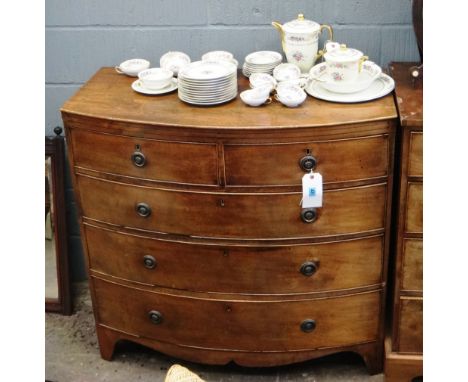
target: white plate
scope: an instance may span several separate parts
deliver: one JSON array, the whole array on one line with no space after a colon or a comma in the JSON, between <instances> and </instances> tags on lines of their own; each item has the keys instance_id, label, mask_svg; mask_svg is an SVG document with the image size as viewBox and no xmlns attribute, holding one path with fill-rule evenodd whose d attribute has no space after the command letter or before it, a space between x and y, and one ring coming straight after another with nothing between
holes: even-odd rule
<instances>
[{"instance_id":1,"label":"white plate","mask_svg":"<svg viewBox=\"0 0 468 382\"><path fill-rule=\"evenodd\" d=\"M269 65L281 62L282 60L282 56L280 53L273 51L258 51L250 54L245 57L245 62L252 65Z\"/></svg>"},{"instance_id":2,"label":"white plate","mask_svg":"<svg viewBox=\"0 0 468 382\"><path fill-rule=\"evenodd\" d=\"M322 87L332 92L341 93L353 93L362 91L371 85L372 82L379 77L382 71L378 65L370 61L366 61L362 66L362 70L354 82L350 83L342 83L333 81L326 72L326 63L321 63L311 68L309 72L311 78L315 78L322 82Z\"/></svg>"},{"instance_id":3,"label":"white plate","mask_svg":"<svg viewBox=\"0 0 468 382\"><path fill-rule=\"evenodd\" d=\"M190 57L186 54L182 52L175 51L171 51L164 54L160 59L160 67L173 71L176 76L180 70L184 67L188 65L191 61Z\"/></svg>"},{"instance_id":4,"label":"white plate","mask_svg":"<svg viewBox=\"0 0 468 382\"><path fill-rule=\"evenodd\" d=\"M161 89L154 90L152 89L148 89L142 86L141 81L139 80L134 81L131 86L133 90L139 93L147 95L155 95L168 93L173 91L177 89L178 85L176 77L171 80L171 84Z\"/></svg>"},{"instance_id":5,"label":"white plate","mask_svg":"<svg viewBox=\"0 0 468 382\"><path fill-rule=\"evenodd\" d=\"M232 95L229 97L224 99L220 99L207 102L197 101L186 99L179 97L181 100L187 103L196 105L205 106L216 105L228 102L237 97L237 93L233 95Z\"/></svg>"},{"instance_id":6,"label":"white plate","mask_svg":"<svg viewBox=\"0 0 468 382\"><path fill-rule=\"evenodd\" d=\"M202 80L210 80L219 79L230 76L237 71L237 67L233 64L229 62L221 61L217 62L205 61L197 61L189 64L180 70L179 77L183 79Z\"/></svg>"},{"instance_id":7,"label":"white plate","mask_svg":"<svg viewBox=\"0 0 468 382\"><path fill-rule=\"evenodd\" d=\"M362 91L354 93L346 94L337 93L329 91L323 88L322 84L316 80L312 80L310 84L305 89L308 94L319 99L333 102L346 103L353 103L373 100L384 96L390 93L394 89L395 85L394 80L389 76L383 73L368 87L368 88Z\"/></svg>"}]
</instances>

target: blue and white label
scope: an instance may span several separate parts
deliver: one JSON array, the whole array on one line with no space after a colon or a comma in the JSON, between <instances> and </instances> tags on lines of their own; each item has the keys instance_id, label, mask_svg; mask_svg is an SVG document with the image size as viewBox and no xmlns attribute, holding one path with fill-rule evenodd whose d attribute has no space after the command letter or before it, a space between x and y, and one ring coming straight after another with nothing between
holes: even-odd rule
<instances>
[{"instance_id":1,"label":"blue and white label","mask_svg":"<svg viewBox=\"0 0 468 382\"><path fill-rule=\"evenodd\" d=\"M322 202L323 188L322 177L320 173L311 172L304 175L302 179L302 185L303 195L302 204L302 208L318 207L322 207Z\"/></svg>"}]
</instances>

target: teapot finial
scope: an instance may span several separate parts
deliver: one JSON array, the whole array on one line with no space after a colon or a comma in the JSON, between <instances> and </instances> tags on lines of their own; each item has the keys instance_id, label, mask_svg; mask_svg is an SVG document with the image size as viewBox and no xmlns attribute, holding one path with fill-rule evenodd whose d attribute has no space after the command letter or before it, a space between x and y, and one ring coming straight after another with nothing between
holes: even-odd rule
<instances>
[{"instance_id":1,"label":"teapot finial","mask_svg":"<svg viewBox=\"0 0 468 382\"><path fill-rule=\"evenodd\" d=\"M304 15L301 13L302 14L298 14L298 18L297 19L301 21L305 20L304 19Z\"/></svg>"}]
</instances>

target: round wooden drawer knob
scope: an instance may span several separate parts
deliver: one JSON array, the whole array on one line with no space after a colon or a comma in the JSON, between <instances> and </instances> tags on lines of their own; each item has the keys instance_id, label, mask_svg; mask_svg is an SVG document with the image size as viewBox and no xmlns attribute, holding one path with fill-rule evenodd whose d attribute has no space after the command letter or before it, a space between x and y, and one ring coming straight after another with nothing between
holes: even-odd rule
<instances>
[{"instance_id":1,"label":"round wooden drawer knob","mask_svg":"<svg viewBox=\"0 0 468 382\"><path fill-rule=\"evenodd\" d=\"M159 311L153 310L149 312L148 315L149 318L152 323L157 325L161 324L163 320L163 316L162 315Z\"/></svg>"},{"instance_id":2,"label":"round wooden drawer knob","mask_svg":"<svg viewBox=\"0 0 468 382\"><path fill-rule=\"evenodd\" d=\"M138 151L136 151L132 154L131 159L133 164L137 167L142 167L146 164L146 160L145 156L142 152Z\"/></svg>"},{"instance_id":3,"label":"round wooden drawer knob","mask_svg":"<svg viewBox=\"0 0 468 382\"><path fill-rule=\"evenodd\" d=\"M149 205L145 203L138 203L136 206L136 211L140 217L149 217L151 214L151 209Z\"/></svg>"},{"instance_id":4,"label":"round wooden drawer knob","mask_svg":"<svg viewBox=\"0 0 468 382\"><path fill-rule=\"evenodd\" d=\"M154 257L150 255L145 255L143 258L143 262L145 267L148 269L154 269L156 266L156 261Z\"/></svg>"},{"instance_id":5,"label":"round wooden drawer knob","mask_svg":"<svg viewBox=\"0 0 468 382\"><path fill-rule=\"evenodd\" d=\"M300 326L301 330L306 333L312 332L316 328L316 324L315 320L311 319L307 319L303 321Z\"/></svg>"},{"instance_id":6,"label":"round wooden drawer knob","mask_svg":"<svg viewBox=\"0 0 468 382\"><path fill-rule=\"evenodd\" d=\"M300 272L305 276L309 277L316 273L316 272L318 269L318 263L313 261L308 261L301 265Z\"/></svg>"},{"instance_id":7,"label":"round wooden drawer knob","mask_svg":"<svg viewBox=\"0 0 468 382\"><path fill-rule=\"evenodd\" d=\"M309 172L315 169L317 162L316 158L309 154L300 159L299 164L302 170L306 172Z\"/></svg>"},{"instance_id":8,"label":"round wooden drawer knob","mask_svg":"<svg viewBox=\"0 0 468 382\"><path fill-rule=\"evenodd\" d=\"M309 223L314 222L317 218L317 213L316 208L306 208L301 210L301 218L305 223Z\"/></svg>"}]
</instances>

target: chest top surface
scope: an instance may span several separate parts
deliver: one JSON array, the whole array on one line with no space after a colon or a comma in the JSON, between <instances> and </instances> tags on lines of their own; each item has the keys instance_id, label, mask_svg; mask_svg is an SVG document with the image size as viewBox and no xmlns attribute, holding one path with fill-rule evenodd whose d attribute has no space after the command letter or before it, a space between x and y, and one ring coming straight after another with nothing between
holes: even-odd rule
<instances>
[{"instance_id":1,"label":"chest top surface","mask_svg":"<svg viewBox=\"0 0 468 382\"><path fill-rule=\"evenodd\" d=\"M347 124L386 120L396 118L397 114L392 94L370 102L354 104L341 104L322 101L308 96L305 102L298 108L288 108L277 102L260 107L249 107L242 102L239 96L234 100L226 104L214 106L193 106L180 101L176 91L168 94L156 96L145 96L132 90L131 85L135 78L117 74L113 68L104 67L100 69L85 85L64 104L61 110L63 113L130 123L139 123L160 126L227 129L253 129L310 127ZM238 93L250 87L247 79L239 73L238 78Z\"/></svg>"},{"instance_id":2,"label":"chest top surface","mask_svg":"<svg viewBox=\"0 0 468 382\"><path fill-rule=\"evenodd\" d=\"M423 79L418 80L413 84L410 74L409 69L418 63L398 62L393 62L390 66L390 73L395 80L395 94L401 125L405 126L422 127L423 123Z\"/></svg>"}]
</instances>

